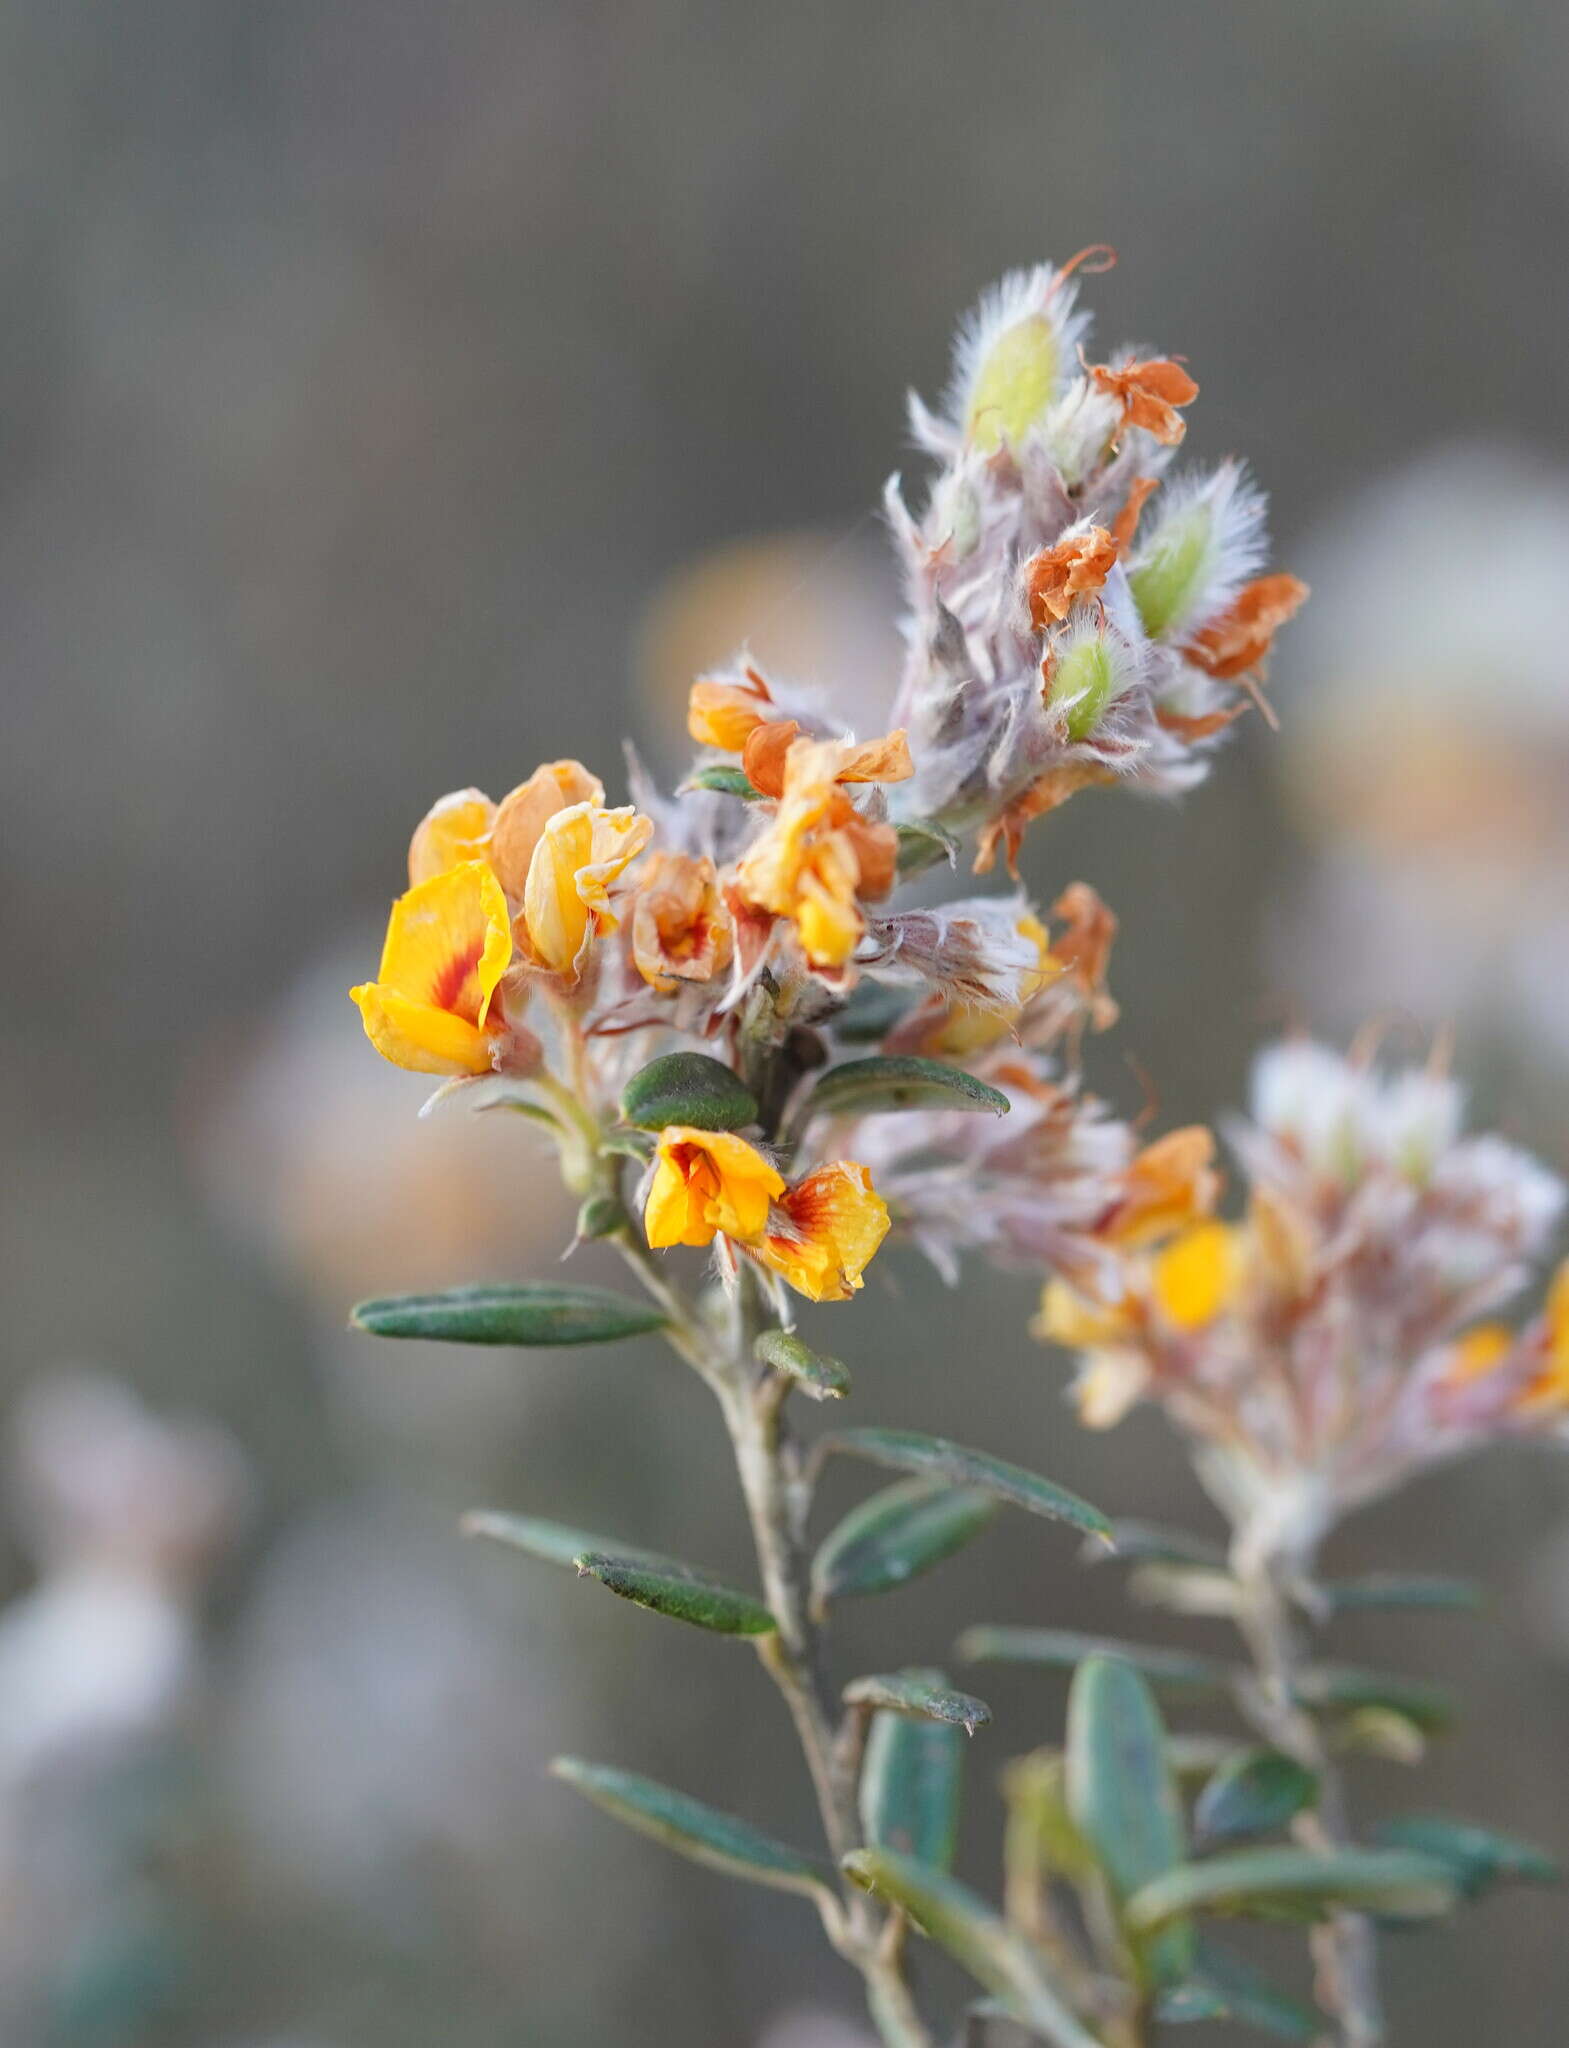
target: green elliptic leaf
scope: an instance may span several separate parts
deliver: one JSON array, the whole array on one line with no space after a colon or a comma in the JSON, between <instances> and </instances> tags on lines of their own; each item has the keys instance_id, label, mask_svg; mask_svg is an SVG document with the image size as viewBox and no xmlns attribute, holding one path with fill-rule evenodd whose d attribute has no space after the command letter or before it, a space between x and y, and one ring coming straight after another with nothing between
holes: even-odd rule
<instances>
[{"instance_id":1,"label":"green elliptic leaf","mask_svg":"<svg viewBox=\"0 0 1569 2048\"><path fill-rule=\"evenodd\" d=\"M900 1482L873 1495L850 1512L827 1537L817 1553L812 1570L813 1603L819 1610L833 1599L887 1592L930 1570L973 1538L995 1516L997 1501L985 1490L972 1487L951 1487L919 1478Z\"/></svg>"},{"instance_id":2,"label":"green elliptic leaf","mask_svg":"<svg viewBox=\"0 0 1569 2048\"><path fill-rule=\"evenodd\" d=\"M631 1558L586 1552L573 1561L581 1575L593 1578L620 1597L655 1612L718 1633L739 1636L755 1636L773 1631L777 1625L769 1609L755 1597L679 1571L655 1568Z\"/></svg>"},{"instance_id":3,"label":"green elliptic leaf","mask_svg":"<svg viewBox=\"0 0 1569 2048\"><path fill-rule=\"evenodd\" d=\"M999 1499L1046 1518L1063 1521L1110 1541L1110 1526L1105 1516L1078 1496L1030 1472L991 1455L964 1448L945 1439L905 1431L867 1427L840 1432L821 1441L824 1449L955 1485L979 1487Z\"/></svg>"},{"instance_id":4,"label":"green elliptic leaf","mask_svg":"<svg viewBox=\"0 0 1569 2048\"><path fill-rule=\"evenodd\" d=\"M837 1360L813 1351L792 1333L779 1329L771 1329L758 1336L754 1345L754 1354L758 1361L790 1379L807 1396L818 1401L843 1398L850 1392L851 1381L848 1370Z\"/></svg>"},{"instance_id":5,"label":"green elliptic leaf","mask_svg":"<svg viewBox=\"0 0 1569 2048\"><path fill-rule=\"evenodd\" d=\"M934 1868L945 1869L952 1863L957 1838L962 1792L965 1738L958 1723L913 1719L896 1712L877 1712L869 1731L858 1789L859 1808L864 1834L874 1846L890 1849ZM938 1689L945 1685L945 1674L935 1669L905 1674Z\"/></svg>"},{"instance_id":6,"label":"green elliptic leaf","mask_svg":"<svg viewBox=\"0 0 1569 2048\"><path fill-rule=\"evenodd\" d=\"M1297 1814L1315 1803L1318 1795L1317 1774L1281 1751L1259 1747L1227 1759L1208 1781L1194 1806L1195 1835L1206 1845L1254 1839L1283 1830Z\"/></svg>"},{"instance_id":7,"label":"green elliptic leaf","mask_svg":"<svg viewBox=\"0 0 1569 2048\"><path fill-rule=\"evenodd\" d=\"M1388 1821L1379 1828L1377 1838L1382 1846L1413 1851L1432 1857L1449 1869L1464 1898L1474 1900L1501 1883L1518 1882L1549 1885L1563 1882L1563 1870L1554 1858L1530 1843L1474 1825L1439 1816L1413 1814Z\"/></svg>"},{"instance_id":8,"label":"green elliptic leaf","mask_svg":"<svg viewBox=\"0 0 1569 2048\"><path fill-rule=\"evenodd\" d=\"M1164 2021L1196 2020L1202 2018L1229 2019L1288 2040L1305 2043L1319 2040L1324 2023L1322 2013L1276 1988L1249 1964L1206 1941L1200 1941L1193 1970L1185 1982L1164 1995L1157 2006L1157 2018Z\"/></svg>"},{"instance_id":9,"label":"green elliptic leaf","mask_svg":"<svg viewBox=\"0 0 1569 2048\"><path fill-rule=\"evenodd\" d=\"M929 1674L917 1670L899 1673L868 1675L853 1680L845 1687L843 1696L847 1704L960 1727L968 1734L991 1720L991 1709L976 1697L933 1683Z\"/></svg>"},{"instance_id":10,"label":"green elliptic leaf","mask_svg":"<svg viewBox=\"0 0 1569 2048\"><path fill-rule=\"evenodd\" d=\"M597 1240L613 1234L628 1223L627 1211L617 1196L597 1193L586 1198L580 1206L576 1223L576 1234L579 1239L587 1241Z\"/></svg>"},{"instance_id":11,"label":"green elliptic leaf","mask_svg":"<svg viewBox=\"0 0 1569 2048\"><path fill-rule=\"evenodd\" d=\"M718 763L710 763L695 769L688 778L685 787L734 796L747 801L759 800L764 793L755 787L740 767Z\"/></svg>"},{"instance_id":12,"label":"green elliptic leaf","mask_svg":"<svg viewBox=\"0 0 1569 2048\"><path fill-rule=\"evenodd\" d=\"M1119 1913L1131 1897L1181 1864L1186 1853L1185 1828L1175 1777L1166 1754L1164 1727L1148 1684L1130 1664L1117 1658L1092 1657L1076 1671L1068 1701L1065 1786L1068 1809L1076 1828L1095 1856ZM1185 1976L1192 1960L1192 1930L1178 1922L1164 1925L1153 1940L1138 1944L1141 1963L1156 1983L1173 1983Z\"/></svg>"},{"instance_id":13,"label":"green elliptic leaf","mask_svg":"<svg viewBox=\"0 0 1569 2048\"><path fill-rule=\"evenodd\" d=\"M1118 1518L1112 1524L1115 1549L1086 1548L1085 1559L1089 1562L1115 1561L1136 1564L1152 1563L1226 1571L1229 1567L1224 1547L1185 1531L1136 1519Z\"/></svg>"},{"instance_id":14,"label":"green elliptic leaf","mask_svg":"<svg viewBox=\"0 0 1569 2048\"><path fill-rule=\"evenodd\" d=\"M1315 1589L1331 1616L1360 1611L1390 1609L1475 1611L1483 1605L1482 1591L1474 1582L1448 1577L1412 1575L1372 1574L1357 1579L1324 1583Z\"/></svg>"},{"instance_id":15,"label":"green elliptic leaf","mask_svg":"<svg viewBox=\"0 0 1569 2048\"><path fill-rule=\"evenodd\" d=\"M934 826L916 823L902 823L895 826L897 845L897 870L901 878L910 879L940 864L955 865L957 857L957 843L951 835Z\"/></svg>"},{"instance_id":16,"label":"green elliptic leaf","mask_svg":"<svg viewBox=\"0 0 1569 2048\"><path fill-rule=\"evenodd\" d=\"M937 1061L909 1055L864 1057L829 1068L818 1080L807 1103L808 1116L930 1109L1007 1113L1011 1105L1003 1093L962 1070Z\"/></svg>"},{"instance_id":17,"label":"green elliptic leaf","mask_svg":"<svg viewBox=\"0 0 1569 2048\"><path fill-rule=\"evenodd\" d=\"M758 1102L733 1070L708 1054L680 1050L655 1059L633 1076L623 1091L620 1106L623 1120L634 1127L655 1132L671 1125L684 1125L707 1131L733 1131L758 1121Z\"/></svg>"},{"instance_id":18,"label":"green elliptic leaf","mask_svg":"<svg viewBox=\"0 0 1569 2048\"><path fill-rule=\"evenodd\" d=\"M663 1327L667 1319L659 1308L600 1289L533 1283L516 1285L475 1285L440 1292L373 1299L358 1304L351 1313L352 1326L377 1336L505 1346L550 1347L600 1343L643 1334Z\"/></svg>"},{"instance_id":19,"label":"green elliptic leaf","mask_svg":"<svg viewBox=\"0 0 1569 2048\"><path fill-rule=\"evenodd\" d=\"M612 1816L684 1856L741 1880L808 1895L834 1891L830 1875L804 1854L778 1842L747 1823L639 1775L563 1755L551 1763L552 1774L579 1791Z\"/></svg>"},{"instance_id":20,"label":"green elliptic leaf","mask_svg":"<svg viewBox=\"0 0 1569 2048\"><path fill-rule=\"evenodd\" d=\"M950 1953L976 1982L999 1998L1011 2015L1042 2033L1057 2048L1097 2048L1096 2040L1049 1981L1045 1963L1030 1943L970 1890L940 1872L885 1848L859 1848L843 1859L842 1868L854 1883L901 1908L918 1928Z\"/></svg>"},{"instance_id":21,"label":"green elliptic leaf","mask_svg":"<svg viewBox=\"0 0 1569 2048\"><path fill-rule=\"evenodd\" d=\"M1233 1674L1225 1664L1197 1653L1160 1646L1135 1644L1070 1630L980 1624L965 1631L959 1639L956 1653L963 1662L1004 1662L1033 1664L1071 1671L1089 1658L1114 1658L1132 1667L1157 1688L1192 1694L1218 1694L1230 1689Z\"/></svg>"},{"instance_id":22,"label":"green elliptic leaf","mask_svg":"<svg viewBox=\"0 0 1569 2048\"><path fill-rule=\"evenodd\" d=\"M549 1520L493 1510L475 1510L463 1516L462 1533L495 1541L543 1560L575 1569L585 1554L609 1556L670 1576L703 1582L709 1575L668 1556Z\"/></svg>"},{"instance_id":23,"label":"green elliptic leaf","mask_svg":"<svg viewBox=\"0 0 1569 2048\"><path fill-rule=\"evenodd\" d=\"M1174 1869L1137 1892L1126 1907L1127 1922L1136 1929L1150 1932L1194 1913L1300 1921L1318 1919L1340 1908L1364 1910L1392 1920L1415 1920L1446 1912L1455 1904L1457 1888L1451 1872L1436 1859L1406 1851L1351 1848L1322 1853L1297 1848L1271 1847L1241 1850Z\"/></svg>"},{"instance_id":24,"label":"green elliptic leaf","mask_svg":"<svg viewBox=\"0 0 1569 2048\"><path fill-rule=\"evenodd\" d=\"M1447 1727L1456 1712L1453 1695L1444 1688L1427 1682L1340 1666L1321 1666L1302 1672L1293 1690L1297 1703L1310 1710L1350 1713L1370 1708L1395 1713L1425 1733L1436 1733Z\"/></svg>"}]
</instances>

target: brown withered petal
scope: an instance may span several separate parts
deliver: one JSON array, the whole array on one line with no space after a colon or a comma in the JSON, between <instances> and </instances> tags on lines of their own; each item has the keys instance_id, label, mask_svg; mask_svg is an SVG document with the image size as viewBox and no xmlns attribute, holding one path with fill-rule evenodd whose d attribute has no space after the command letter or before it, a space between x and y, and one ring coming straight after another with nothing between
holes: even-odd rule
<instances>
[{"instance_id":1,"label":"brown withered petal","mask_svg":"<svg viewBox=\"0 0 1569 2048\"><path fill-rule=\"evenodd\" d=\"M1269 654L1275 632L1293 616L1309 595L1308 585L1288 573L1275 573L1249 582L1226 611L1197 634L1184 650L1186 657L1218 679L1233 680L1257 668Z\"/></svg>"},{"instance_id":2,"label":"brown withered petal","mask_svg":"<svg viewBox=\"0 0 1569 2048\"><path fill-rule=\"evenodd\" d=\"M875 901L889 894L896 880L898 847L897 835L892 825L866 820L846 802L846 813L841 822L841 828L854 853L859 869L855 893L862 900Z\"/></svg>"},{"instance_id":3,"label":"brown withered petal","mask_svg":"<svg viewBox=\"0 0 1569 2048\"><path fill-rule=\"evenodd\" d=\"M1127 495L1112 524L1111 533L1119 552L1125 552L1135 536L1144 505L1159 486L1159 478L1140 475L1131 480Z\"/></svg>"},{"instance_id":4,"label":"brown withered petal","mask_svg":"<svg viewBox=\"0 0 1569 2048\"><path fill-rule=\"evenodd\" d=\"M978 836L974 873L987 873L995 864L999 842L1003 845L1009 874L1018 879L1017 853L1029 824L1086 787L1109 784L1116 779L1110 770L1095 761L1067 762L1049 771L1011 802L1000 816L985 827Z\"/></svg>"},{"instance_id":5,"label":"brown withered petal","mask_svg":"<svg viewBox=\"0 0 1569 2048\"><path fill-rule=\"evenodd\" d=\"M860 744L851 751L838 770L836 780L842 783L892 783L910 779L914 770L906 732L901 727L880 737Z\"/></svg>"},{"instance_id":6,"label":"brown withered petal","mask_svg":"<svg viewBox=\"0 0 1569 2048\"><path fill-rule=\"evenodd\" d=\"M1200 388L1178 361L1156 358L1143 361L1132 360L1118 367L1107 365L1090 365L1090 375L1097 388L1118 401L1122 408L1123 424L1142 428L1165 445L1177 445L1186 431L1177 409L1194 401Z\"/></svg>"},{"instance_id":7,"label":"brown withered petal","mask_svg":"<svg viewBox=\"0 0 1569 2048\"><path fill-rule=\"evenodd\" d=\"M1106 528L1094 524L1083 533L1069 536L1034 556L1024 567L1024 585L1032 623L1039 629L1066 619L1076 598L1101 590L1117 557L1118 545Z\"/></svg>"},{"instance_id":8,"label":"brown withered petal","mask_svg":"<svg viewBox=\"0 0 1569 2048\"><path fill-rule=\"evenodd\" d=\"M759 724L748 734L742 749L742 768L753 786L765 795L777 799L783 794L785 762L790 746L800 732L798 721L791 719L769 721Z\"/></svg>"},{"instance_id":9,"label":"brown withered petal","mask_svg":"<svg viewBox=\"0 0 1569 2048\"><path fill-rule=\"evenodd\" d=\"M1069 884L1051 907L1051 919L1064 923L1065 929L1051 938L1052 957L1079 981L1086 994L1094 995L1104 991L1119 922L1115 913L1092 886L1080 880Z\"/></svg>"},{"instance_id":10,"label":"brown withered petal","mask_svg":"<svg viewBox=\"0 0 1569 2048\"><path fill-rule=\"evenodd\" d=\"M567 759L543 764L522 784L512 790L499 804L491 834L489 860L509 899L521 902L533 853L550 819L562 810L583 802L603 802L604 790L599 780L575 760Z\"/></svg>"}]
</instances>

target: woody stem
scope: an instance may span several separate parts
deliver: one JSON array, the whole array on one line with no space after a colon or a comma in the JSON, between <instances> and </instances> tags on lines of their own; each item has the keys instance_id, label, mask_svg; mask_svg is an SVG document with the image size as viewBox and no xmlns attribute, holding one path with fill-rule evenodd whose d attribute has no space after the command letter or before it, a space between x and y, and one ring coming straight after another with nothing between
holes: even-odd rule
<instances>
[{"instance_id":1,"label":"woody stem","mask_svg":"<svg viewBox=\"0 0 1569 2048\"><path fill-rule=\"evenodd\" d=\"M1314 1773L1319 1789L1314 1809L1300 1816L1293 1830L1304 1845L1324 1851L1346 1845L1350 1839L1343 1782L1314 1718L1298 1704L1298 1679L1302 1666L1301 1646L1276 1562L1255 1559L1239 1575L1243 1595L1237 1622L1253 1657L1255 1681L1249 1706L1260 1735ZM1335 2019L1338 2048L1380 2048L1385 2036L1379 1988L1376 1934L1367 1916L1339 1911L1313 1934L1319 2003Z\"/></svg>"},{"instance_id":2,"label":"woody stem","mask_svg":"<svg viewBox=\"0 0 1569 2048\"><path fill-rule=\"evenodd\" d=\"M814 1789L826 1844L835 1863L861 1842L852 1747L843 1738L843 1712L826 1681L821 1630L810 1612L805 1532L810 1490L785 1422L780 1390L752 1360L753 1291L749 1275L741 1273L730 1331L705 1326L660 1271L658 1262L631 1228L617 1238L622 1254L667 1314L667 1340L713 1387L728 1429L766 1602L776 1622L775 1630L758 1638L760 1659L786 1703ZM887 2048L934 2048L934 2039L919 2016L907 1981L897 1929L867 1896L847 1883L823 1919L831 1943L864 1979L868 2009Z\"/></svg>"}]
</instances>

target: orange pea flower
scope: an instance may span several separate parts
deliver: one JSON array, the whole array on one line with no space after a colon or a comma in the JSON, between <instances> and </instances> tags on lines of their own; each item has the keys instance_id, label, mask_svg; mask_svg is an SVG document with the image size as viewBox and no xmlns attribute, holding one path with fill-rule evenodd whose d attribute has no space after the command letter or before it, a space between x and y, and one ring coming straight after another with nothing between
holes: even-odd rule
<instances>
[{"instance_id":1,"label":"orange pea flower","mask_svg":"<svg viewBox=\"0 0 1569 2048\"><path fill-rule=\"evenodd\" d=\"M436 874L414 886L393 905L377 980L351 989L369 1039L386 1060L411 1070L454 1076L491 1072L505 1040L505 1025L493 1015L493 998L513 955L511 921L504 893L491 869L483 861L469 861Z\"/></svg>"}]
</instances>

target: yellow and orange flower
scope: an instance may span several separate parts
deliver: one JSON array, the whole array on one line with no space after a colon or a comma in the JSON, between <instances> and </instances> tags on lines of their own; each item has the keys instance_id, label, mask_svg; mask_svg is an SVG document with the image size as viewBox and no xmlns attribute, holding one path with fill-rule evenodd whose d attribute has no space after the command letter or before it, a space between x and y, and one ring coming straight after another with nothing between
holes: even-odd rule
<instances>
[{"instance_id":1,"label":"yellow and orange flower","mask_svg":"<svg viewBox=\"0 0 1569 2048\"><path fill-rule=\"evenodd\" d=\"M421 1072L457 1076L490 1073L506 1038L505 1023L493 1014L495 993L513 955L511 921L505 896L493 872L484 861L467 861L423 880L398 899L391 913L377 980L351 989L368 1037L383 1057L400 1066Z\"/></svg>"},{"instance_id":2,"label":"yellow and orange flower","mask_svg":"<svg viewBox=\"0 0 1569 2048\"><path fill-rule=\"evenodd\" d=\"M526 780L510 792L496 809L488 856L511 901L522 902L532 857L549 821L559 813L578 804L604 805L604 789L598 778L577 761L569 758L540 764Z\"/></svg>"},{"instance_id":3,"label":"yellow and orange flower","mask_svg":"<svg viewBox=\"0 0 1569 2048\"><path fill-rule=\"evenodd\" d=\"M630 806L608 811L599 801L587 800L559 810L547 818L532 851L523 888L521 922L531 956L562 975L577 974L592 938L616 929L620 920L611 906L610 889L652 837L653 823Z\"/></svg>"},{"instance_id":4,"label":"yellow and orange flower","mask_svg":"<svg viewBox=\"0 0 1569 2048\"><path fill-rule=\"evenodd\" d=\"M630 917L632 957L639 974L656 990L670 994L681 981L710 982L727 966L733 949L731 923L721 895L713 860L676 852L650 854L637 879Z\"/></svg>"},{"instance_id":5,"label":"yellow and orange flower","mask_svg":"<svg viewBox=\"0 0 1569 2048\"><path fill-rule=\"evenodd\" d=\"M1127 1170L1123 1195L1101 1227L1101 1234L1112 1242L1128 1248L1149 1244L1208 1215L1220 1190L1220 1177L1213 1164L1215 1146L1212 1133L1204 1126L1188 1126L1169 1133L1140 1151Z\"/></svg>"},{"instance_id":6,"label":"yellow and orange flower","mask_svg":"<svg viewBox=\"0 0 1569 2048\"><path fill-rule=\"evenodd\" d=\"M687 1126L668 1126L659 1137L654 1174L644 1208L645 1233L650 1247L704 1246L721 1234L744 1244L759 1241L768 1223L770 1203L785 1192L785 1180L761 1151L733 1133L705 1131Z\"/></svg>"},{"instance_id":7,"label":"yellow and orange flower","mask_svg":"<svg viewBox=\"0 0 1569 2048\"><path fill-rule=\"evenodd\" d=\"M765 680L754 670L747 669L741 681L702 677L691 685L688 704L688 732L696 742L728 752L740 752L751 732L774 715L774 703Z\"/></svg>"},{"instance_id":8,"label":"yellow and orange flower","mask_svg":"<svg viewBox=\"0 0 1569 2048\"><path fill-rule=\"evenodd\" d=\"M1541 1367L1519 1396L1519 1406L1525 1413L1569 1409L1569 1259L1559 1266L1548 1289L1543 1314L1544 1361Z\"/></svg>"},{"instance_id":9,"label":"yellow and orange flower","mask_svg":"<svg viewBox=\"0 0 1569 2048\"><path fill-rule=\"evenodd\" d=\"M859 903L886 895L895 880L898 841L891 826L863 818L838 784L850 774L895 781L911 771L902 733L864 746L793 738L784 759L777 814L738 866L734 885L742 902L793 922L806 959L815 967L833 969L847 964L866 926Z\"/></svg>"},{"instance_id":10,"label":"yellow and orange flower","mask_svg":"<svg viewBox=\"0 0 1569 2048\"><path fill-rule=\"evenodd\" d=\"M874 1188L869 1170L858 1162L842 1160L823 1165L786 1189L778 1200L761 1241L750 1248L757 1259L812 1302L844 1301L863 1286L863 1273L891 1227L887 1206Z\"/></svg>"},{"instance_id":11,"label":"yellow and orange flower","mask_svg":"<svg viewBox=\"0 0 1569 2048\"><path fill-rule=\"evenodd\" d=\"M1211 1220L1192 1225L1161 1248L1152 1261L1150 1283L1152 1297L1166 1323L1185 1333L1207 1327L1235 1300L1243 1271L1238 1232L1227 1223Z\"/></svg>"}]
</instances>

